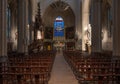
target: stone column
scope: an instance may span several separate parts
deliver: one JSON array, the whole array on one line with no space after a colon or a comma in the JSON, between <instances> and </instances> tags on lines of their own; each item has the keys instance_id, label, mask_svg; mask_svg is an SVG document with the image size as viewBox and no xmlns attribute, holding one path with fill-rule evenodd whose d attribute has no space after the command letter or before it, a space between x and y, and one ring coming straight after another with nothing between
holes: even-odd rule
<instances>
[{"instance_id":1,"label":"stone column","mask_svg":"<svg viewBox=\"0 0 120 84\"><path fill-rule=\"evenodd\" d=\"M77 24L75 32L75 38L76 42L75 45L76 49L82 50L82 41L81 43L82 35L82 1L78 0L77 4L78 3L79 3L78 7L75 9L77 9L76 12L78 14L75 14L79 17L76 17L76 22L77 20L76 26ZM79 11L79 12L78 13L78 11Z\"/></svg>"},{"instance_id":2,"label":"stone column","mask_svg":"<svg viewBox=\"0 0 120 84\"><path fill-rule=\"evenodd\" d=\"M26 0L18 0L18 53L25 54L26 44L26 31L27 23L26 20L27 22L26 16L27 18L26 13Z\"/></svg>"},{"instance_id":3,"label":"stone column","mask_svg":"<svg viewBox=\"0 0 120 84\"><path fill-rule=\"evenodd\" d=\"M29 35L30 33L29 38L29 44L31 44L34 40L34 31L33 30L34 24L32 20L29 27Z\"/></svg>"},{"instance_id":4,"label":"stone column","mask_svg":"<svg viewBox=\"0 0 120 84\"><path fill-rule=\"evenodd\" d=\"M33 24L32 17L32 10L31 3L29 3L29 10L28 8L29 12L29 22L30 20L29 25L29 44L31 44L33 40L32 35Z\"/></svg>"},{"instance_id":5,"label":"stone column","mask_svg":"<svg viewBox=\"0 0 120 84\"><path fill-rule=\"evenodd\" d=\"M113 14L113 56L120 56L120 0L113 0L113 12L112 10Z\"/></svg>"},{"instance_id":6,"label":"stone column","mask_svg":"<svg viewBox=\"0 0 120 84\"><path fill-rule=\"evenodd\" d=\"M83 0L82 5L82 50L85 51L86 50L86 46L84 45L88 42L88 38L86 36L86 34L85 34L88 28L89 22L89 12L90 8L89 10L90 5L89 7L90 1L91 0Z\"/></svg>"},{"instance_id":7,"label":"stone column","mask_svg":"<svg viewBox=\"0 0 120 84\"><path fill-rule=\"evenodd\" d=\"M0 0L0 61L6 61L7 55L7 33L6 35L7 27L7 0Z\"/></svg>"},{"instance_id":8,"label":"stone column","mask_svg":"<svg viewBox=\"0 0 120 84\"><path fill-rule=\"evenodd\" d=\"M102 2L101 1L103 0L92 0L92 23L91 21L92 25L91 23L92 29L92 52L101 52L102 50L102 44L101 31L102 27L101 18L101 8Z\"/></svg>"},{"instance_id":9,"label":"stone column","mask_svg":"<svg viewBox=\"0 0 120 84\"><path fill-rule=\"evenodd\" d=\"M28 24L29 26L28 19L28 0L25 0L25 15L26 17L25 22L25 26L24 24L25 28L25 37L24 35L25 39L25 53L28 54L28 50L29 38L29 28Z\"/></svg>"},{"instance_id":10,"label":"stone column","mask_svg":"<svg viewBox=\"0 0 120 84\"><path fill-rule=\"evenodd\" d=\"M15 17L16 19L15 15L15 11L13 10L11 10L11 34L10 38L11 36L12 48L14 52L16 49L16 44L15 46L17 39L17 28L15 26Z\"/></svg>"}]
</instances>

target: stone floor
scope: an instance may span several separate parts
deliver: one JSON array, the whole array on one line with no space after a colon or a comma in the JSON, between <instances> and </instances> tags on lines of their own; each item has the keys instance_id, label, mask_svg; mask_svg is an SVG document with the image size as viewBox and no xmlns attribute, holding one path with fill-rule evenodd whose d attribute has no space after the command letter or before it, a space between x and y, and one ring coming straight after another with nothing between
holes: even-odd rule
<instances>
[{"instance_id":1,"label":"stone floor","mask_svg":"<svg viewBox=\"0 0 120 84\"><path fill-rule=\"evenodd\" d=\"M78 84L78 81L76 80L74 75L72 71L67 63L64 58L62 53L57 53L56 56L52 71L51 76L51 78L48 84Z\"/></svg>"}]
</instances>

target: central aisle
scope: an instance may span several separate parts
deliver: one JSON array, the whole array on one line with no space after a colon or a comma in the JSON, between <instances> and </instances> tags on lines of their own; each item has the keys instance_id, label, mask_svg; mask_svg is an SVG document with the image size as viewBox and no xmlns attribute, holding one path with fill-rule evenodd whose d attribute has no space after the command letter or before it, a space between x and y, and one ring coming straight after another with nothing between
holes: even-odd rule
<instances>
[{"instance_id":1,"label":"central aisle","mask_svg":"<svg viewBox=\"0 0 120 84\"><path fill-rule=\"evenodd\" d=\"M68 64L66 62L64 58L62 53L57 53L56 56L52 71L51 76L51 78L48 84L78 84L78 81L76 80L74 75Z\"/></svg>"}]
</instances>

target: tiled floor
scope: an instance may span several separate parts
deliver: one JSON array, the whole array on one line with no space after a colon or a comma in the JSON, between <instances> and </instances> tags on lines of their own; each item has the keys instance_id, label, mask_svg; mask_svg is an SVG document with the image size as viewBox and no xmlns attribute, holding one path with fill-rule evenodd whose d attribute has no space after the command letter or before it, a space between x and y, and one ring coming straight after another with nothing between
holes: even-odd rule
<instances>
[{"instance_id":1,"label":"tiled floor","mask_svg":"<svg viewBox=\"0 0 120 84\"><path fill-rule=\"evenodd\" d=\"M48 84L78 84L78 82L75 78L74 73L73 75L72 71L65 60L62 53L57 53L53 67L51 75L51 78Z\"/></svg>"}]
</instances>

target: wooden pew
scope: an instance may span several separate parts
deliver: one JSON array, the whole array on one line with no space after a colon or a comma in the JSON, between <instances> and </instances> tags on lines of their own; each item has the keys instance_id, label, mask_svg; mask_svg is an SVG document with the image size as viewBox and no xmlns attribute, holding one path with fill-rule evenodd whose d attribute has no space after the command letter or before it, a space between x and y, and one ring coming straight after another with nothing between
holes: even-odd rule
<instances>
[{"instance_id":1,"label":"wooden pew","mask_svg":"<svg viewBox=\"0 0 120 84\"><path fill-rule=\"evenodd\" d=\"M51 71L53 64L55 56L55 53L53 52L47 52L47 54L43 54L43 52L39 52L41 53L32 54L28 56L17 56L19 57L15 56L11 56L10 55L9 60L5 65L1 66L0 67L0 71L1 71L0 75L0 79L4 80L3 81L2 80L0 84L31 84L29 83L34 84L47 84L50 78L51 72ZM7 82L2 82L5 81Z\"/></svg>"},{"instance_id":2,"label":"wooden pew","mask_svg":"<svg viewBox=\"0 0 120 84\"><path fill-rule=\"evenodd\" d=\"M64 51L64 56L66 60L70 66L73 71L74 75L75 73L76 78L80 84L81 84L87 81L88 84L110 84L108 83L114 84L114 80L117 79L115 80L119 80L117 74L119 74L118 67L114 66L114 67L112 66L116 64L113 64L112 60L112 56L106 55L105 53L105 55L102 53L103 54L99 53L95 53L88 56L87 54L87 56L84 54L80 53L76 53L76 51L71 52L67 51ZM115 74L116 73L114 77L113 70ZM119 64L118 62L117 64ZM115 71L116 70L118 71Z\"/></svg>"}]
</instances>

